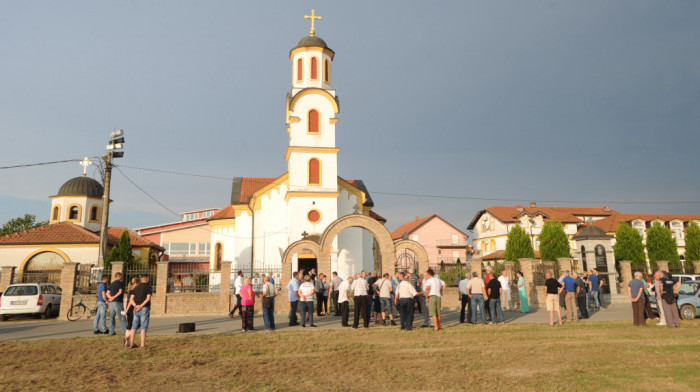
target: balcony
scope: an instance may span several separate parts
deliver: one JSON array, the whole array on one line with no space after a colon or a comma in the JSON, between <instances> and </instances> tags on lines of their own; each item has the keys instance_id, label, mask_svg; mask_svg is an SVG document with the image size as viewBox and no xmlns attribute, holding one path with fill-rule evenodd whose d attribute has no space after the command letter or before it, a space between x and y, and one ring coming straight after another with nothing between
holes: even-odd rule
<instances>
[{"instance_id":1,"label":"balcony","mask_svg":"<svg viewBox=\"0 0 700 392\"><path fill-rule=\"evenodd\" d=\"M469 245L467 245L467 240L465 239L460 239L456 241L455 241L451 239L446 239L448 240L437 240L435 245L439 248L465 248Z\"/></svg>"}]
</instances>

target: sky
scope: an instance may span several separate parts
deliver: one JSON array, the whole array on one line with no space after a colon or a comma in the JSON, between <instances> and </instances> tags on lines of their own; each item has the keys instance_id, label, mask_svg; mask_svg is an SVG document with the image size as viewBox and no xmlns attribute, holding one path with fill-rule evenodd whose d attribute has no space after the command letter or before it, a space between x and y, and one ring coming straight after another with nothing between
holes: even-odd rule
<instances>
[{"instance_id":1,"label":"sky","mask_svg":"<svg viewBox=\"0 0 700 392\"><path fill-rule=\"evenodd\" d=\"M610 206L620 212L700 214L699 150L700 133L700 1L441 1L264 2L198 1L42 1L24 2L0 0L0 166L72 159L76 162L0 171L0 223L29 212L48 220L51 197L67 179L83 174L76 160L103 155L112 128L124 128L126 143L119 165L224 177L276 177L286 172L284 106L292 75L289 51L310 29L303 17L312 7L323 19L316 23L317 34L335 51L333 85L340 99L340 121L336 126L340 177L364 180L375 202L375 211L387 218L389 230L422 215L437 214L463 229L478 211L493 205L515 205L537 200L539 205ZM110 224L135 228L179 219L172 213L227 205L230 199L231 180L177 175L122 167L113 174ZM134 186L124 175L156 199L159 204ZM455 198L403 196L398 194L446 196ZM94 165L87 175L100 178Z\"/></svg>"}]
</instances>

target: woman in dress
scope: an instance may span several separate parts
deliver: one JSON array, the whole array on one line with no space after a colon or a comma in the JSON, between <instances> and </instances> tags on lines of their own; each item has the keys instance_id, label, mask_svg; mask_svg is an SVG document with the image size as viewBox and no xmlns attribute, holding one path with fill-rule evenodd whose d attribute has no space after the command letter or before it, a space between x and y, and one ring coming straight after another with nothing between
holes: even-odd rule
<instances>
[{"instance_id":1,"label":"woman in dress","mask_svg":"<svg viewBox=\"0 0 700 392\"><path fill-rule=\"evenodd\" d=\"M241 287L241 291L242 317L242 331L245 332L249 330L254 330L253 323L255 296L251 283L251 277L246 277L243 282L245 284Z\"/></svg>"},{"instance_id":2,"label":"woman in dress","mask_svg":"<svg viewBox=\"0 0 700 392\"><path fill-rule=\"evenodd\" d=\"M124 340L124 347L131 347L128 342L133 341L133 339L131 336L136 332L131 330L134 314L134 308L131 304L132 293L134 289L141 281L137 278L132 278L132 279L127 287L126 300L127 304L124 312L127 322Z\"/></svg>"},{"instance_id":3,"label":"woman in dress","mask_svg":"<svg viewBox=\"0 0 700 392\"><path fill-rule=\"evenodd\" d=\"M517 284L521 306L521 313L529 313L529 308L528 301L523 274L521 271L517 271L516 275L518 278Z\"/></svg>"}]
</instances>

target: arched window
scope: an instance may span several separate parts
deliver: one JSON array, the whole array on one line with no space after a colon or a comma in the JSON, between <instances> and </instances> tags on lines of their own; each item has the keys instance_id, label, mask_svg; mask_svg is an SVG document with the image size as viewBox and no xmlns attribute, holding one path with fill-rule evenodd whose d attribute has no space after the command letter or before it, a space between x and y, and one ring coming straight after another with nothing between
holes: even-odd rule
<instances>
[{"instance_id":1,"label":"arched window","mask_svg":"<svg viewBox=\"0 0 700 392\"><path fill-rule=\"evenodd\" d=\"M312 158L308 164L308 181L309 185L321 185L321 176L320 178L321 170L321 165L320 161L316 158Z\"/></svg>"},{"instance_id":2,"label":"arched window","mask_svg":"<svg viewBox=\"0 0 700 392\"><path fill-rule=\"evenodd\" d=\"M53 221L55 221L59 220L60 216L60 208L59 206L55 206L53 209L52 218Z\"/></svg>"},{"instance_id":3,"label":"arched window","mask_svg":"<svg viewBox=\"0 0 700 392\"><path fill-rule=\"evenodd\" d=\"M320 116L318 111L314 109L313 109L309 111L308 116L308 133L320 133Z\"/></svg>"},{"instance_id":4,"label":"arched window","mask_svg":"<svg viewBox=\"0 0 700 392\"><path fill-rule=\"evenodd\" d=\"M328 60L325 60L324 63L324 82L329 83L330 78L329 77L330 68L330 64Z\"/></svg>"},{"instance_id":5,"label":"arched window","mask_svg":"<svg viewBox=\"0 0 700 392\"><path fill-rule=\"evenodd\" d=\"M215 249L215 261L216 265L215 269L220 271L221 267L223 252L223 247L221 243L217 243Z\"/></svg>"},{"instance_id":6,"label":"arched window","mask_svg":"<svg viewBox=\"0 0 700 392\"><path fill-rule=\"evenodd\" d=\"M313 80L317 80L318 78L318 60L316 57L312 57L311 60L311 79Z\"/></svg>"},{"instance_id":7,"label":"arched window","mask_svg":"<svg viewBox=\"0 0 700 392\"><path fill-rule=\"evenodd\" d=\"M492 239L489 244L490 252L495 252L496 250L496 244L495 240Z\"/></svg>"},{"instance_id":8,"label":"arched window","mask_svg":"<svg viewBox=\"0 0 700 392\"><path fill-rule=\"evenodd\" d=\"M80 212L80 208L77 206L71 206L69 210L69 214L68 219L71 220L79 220Z\"/></svg>"},{"instance_id":9,"label":"arched window","mask_svg":"<svg viewBox=\"0 0 700 392\"><path fill-rule=\"evenodd\" d=\"M297 81L299 82L303 80L303 61L300 57L297 62Z\"/></svg>"},{"instance_id":10,"label":"arched window","mask_svg":"<svg viewBox=\"0 0 700 392\"><path fill-rule=\"evenodd\" d=\"M90 220L93 221L97 221L98 219L98 210L99 210L97 206L92 206L90 209Z\"/></svg>"}]
</instances>

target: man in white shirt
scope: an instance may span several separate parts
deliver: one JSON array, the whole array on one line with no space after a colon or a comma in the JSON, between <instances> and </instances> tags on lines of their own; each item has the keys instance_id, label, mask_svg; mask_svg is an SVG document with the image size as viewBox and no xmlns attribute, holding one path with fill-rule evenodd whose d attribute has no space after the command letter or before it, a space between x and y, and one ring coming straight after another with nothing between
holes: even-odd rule
<instances>
[{"instance_id":1,"label":"man in white shirt","mask_svg":"<svg viewBox=\"0 0 700 392\"><path fill-rule=\"evenodd\" d=\"M366 271L362 271L361 277L355 280L350 287L354 294L354 322L352 328L358 329L360 316L362 317L364 326L365 328L369 328L369 322L367 306L368 298L368 293L369 287L367 282L364 278L367 276Z\"/></svg>"},{"instance_id":2,"label":"man in white shirt","mask_svg":"<svg viewBox=\"0 0 700 392\"><path fill-rule=\"evenodd\" d=\"M434 271L430 268L425 272L425 277L427 281L425 287L428 304L428 310L432 319L434 327L434 331L438 331L441 330L441 299L445 284L443 281L436 277Z\"/></svg>"},{"instance_id":3,"label":"man in white shirt","mask_svg":"<svg viewBox=\"0 0 700 392\"><path fill-rule=\"evenodd\" d=\"M501 301L504 309L509 311L513 309L513 304L511 295L510 280L508 276L508 271L504 270L498 280L500 282L502 290L501 297ZM508 308L509 309L505 309L507 304Z\"/></svg>"},{"instance_id":4,"label":"man in white shirt","mask_svg":"<svg viewBox=\"0 0 700 392\"><path fill-rule=\"evenodd\" d=\"M411 275L402 272L398 274L401 280L397 287L397 292L395 295L395 303L399 306L400 312L400 318L401 330L411 331L413 322L414 310L413 305L415 296L423 293L417 293L415 287L410 282Z\"/></svg>"},{"instance_id":5,"label":"man in white shirt","mask_svg":"<svg viewBox=\"0 0 700 392\"><path fill-rule=\"evenodd\" d=\"M237 276L234 282L234 292L237 300L235 306L230 312L230 316L234 319L236 310L239 310L239 316L242 316L242 308L241 303L242 299L240 293L241 289L243 285L243 274L240 270L237 272Z\"/></svg>"},{"instance_id":6,"label":"man in white shirt","mask_svg":"<svg viewBox=\"0 0 700 392\"><path fill-rule=\"evenodd\" d=\"M468 276L465 276L465 278L459 281L458 287L459 299L461 302L460 323L465 323L465 308L467 309L466 316L466 322L471 324L472 312L471 301L467 290L467 286L469 282Z\"/></svg>"},{"instance_id":7,"label":"man in white shirt","mask_svg":"<svg viewBox=\"0 0 700 392\"><path fill-rule=\"evenodd\" d=\"M341 325L344 327L349 327L348 321L349 315L349 293L350 287L354 280L352 277L348 277L348 279L338 284L337 295L337 300L339 309L339 313L341 316Z\"/></svg>"},{"instance_id":8,"label":"man in white shirt","mask_svg":"<svg viewBox=\"0 0 700 392\"><path fill-rule=\"evenodd\" d=\"M373 289L376 295L380 296L379 297L381 309L382 325L386 326L386 318L387 312L390 312L391 308L391 293L393 292L393 288L391 282L389 273L384 273L383 277L375 282ZM394 316L392 312L390 314L391 325L397 325L394 321Z\"/></svg>"},{"instance_id":9,"label":"man in white shirt","mask_svg":"<svg viewBox=\"0 0 700 392\"><path fill-rule=\"evenodd\" d=\"M423 323L420 328L427 328L431 326L431 318L428 310L427 299L427 294L426 288L427 278L424 277L421 281L421 286L420 284L421 291L424 295L419 296L420 304L420 308L422 312L424 319Z\"/></svg>"}]
</instances>

